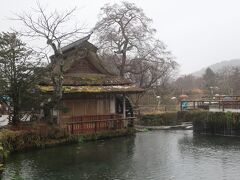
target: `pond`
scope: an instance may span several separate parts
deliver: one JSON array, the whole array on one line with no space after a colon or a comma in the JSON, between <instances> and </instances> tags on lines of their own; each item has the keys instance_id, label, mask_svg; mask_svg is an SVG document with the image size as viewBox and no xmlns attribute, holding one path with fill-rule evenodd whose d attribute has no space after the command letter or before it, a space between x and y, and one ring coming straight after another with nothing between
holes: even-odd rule
<instances>
[{"instance_id":1,"label":"pond","mask_svg":"<svg viewBox=\"0 0 240 180\"><path fill-rule=\"evenodd\" d=\"M84 179L97 180L113 180L123 180L127 179L132 180L145 180L149 179L153 180L178 179L189 180L208 179L212 180L227 179L239 179L240 175L240 139L228 137L204 136L195 136L190 129L189 131L157 131L138 133L134 136L130 137L124 137L101 141L90 142L81 144L62 146L47 149L14 154L10 156L7 161L6 166L2 179L7 180L11 179L38 180Z\"/></svg>"}]
</instances>

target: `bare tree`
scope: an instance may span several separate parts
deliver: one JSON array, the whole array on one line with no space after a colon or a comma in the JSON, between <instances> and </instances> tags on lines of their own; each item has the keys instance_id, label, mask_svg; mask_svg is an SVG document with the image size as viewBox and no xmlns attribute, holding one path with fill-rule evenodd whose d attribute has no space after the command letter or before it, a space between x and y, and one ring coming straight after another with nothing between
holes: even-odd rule
<instances>
[{"instance_id":1,"label":"bare tree","mask_svg":"<svg viewBox=\"0 0 240 180\"><path fill-rule=\"evenodd\" d=\"M149 57L149 59L134 59L132 60L128 69L128 73L126 75L129 79L140 87L144 88L146 90L150 89L154 86L159 86L160 84L171 76L172 76L177 66L176 62L171 60L167 61L162 61L162 59L150 60L153 58Z\"/></svg>"},{"instance_id":2,"label":"bare tree","mask_svg":"<svg viewBox=\"0 0 240 180\"><path fill-rule=\"evenodd\" d=\"M184 75L178 78L173 82L173 86L176 88L179 93L179 95L185 92L190 91L194 89L203 89L204 87L205 82L202 77L196 77L190 74L188 75Z\"/></svg>"},{"instance_id":3,"label":"bare tree","mask_svg":"<svg viewBox=\"0 0 240 180\"><path fill-rule=\"evenodd\" d=\"M218 86L221 93L231 95L239 95L240 93L240 84L240 67L232 67L230 66L216 72L216 85Z\"/></svg>"},{"instance_id":4,"label":"bare tree","mask_svg":"<svg viewBox=\"0 0 240 180\"><path fill-rule=\"evenodd\" d=\"M132 59L147 57L151 53L155 50L150 46L153 40L153 35L156 30L151 28L151 24L152 20L145 15L142 9L135 6L135 4L127 2L123 2L120 4L112 4L114 5L106 4L102 9L101 7L100 19L94 28L94 32L97 38L97 42L99 43L100 49L102 53L106 53L113 56L115 60L115 63L119 71L120 76L124 77L127 71L127 68Z\"/></svg>"},{"instance_id":5,"label":"bare tree","mask_svg":"<svg viewBox=\"0 0 240 180\"><path fill-rule=\"evenodd\" d=\"M177 65L171 53L167 49L164 43L154 37L156 30L151 26L152 20L145 15L142 9L137 7L135 4L127 2L123 2L120 4L112 4L114 5L107 4L101 8L100 18L95 27L94 30L95 37L100 49L100 52L104 58L112 59L112 60L116 67L120 76L130 79L141 87L146 89L150 89L154 86L175 69L176 69Z\"/></svg>"},{"instance_id":6,"label":"bare tree","mask_svg":"<svg viewBox=\"0 0 240 180\"><path fill-rule=\"evenodd\" d=\"M132 69L134 69L135 73L134 72L128 73L128 77L129 79L140 87L144 88L147 91L154 91L154 95L161 96L165 93L159 93L164 91L166 83L167 85L169 81L169 80L173 75L174 70L176 66L177 65L173 62L167 63L153 62L138 60L137 61L133 60L134 61L130 64L132 65ZM137 94L134 99L136 107L144 94Z\"/></svg>"},{"instance_id":7,"label":"bare tree","mask_svg":"<svg viewBox=\"0 0 240 180\"><path fill-rule=\"evenodd\" d=\"M81 34L84 29L76 26L69 30L64 29L67 27L73 27L70 25L70 21L73 15L76 10L76 8L71 9L67 11L61 13L57 11L49 12L38 3L36 8L33 14L29 14L25 13L17 15L17 19L23 23L27 29L27 31L21 33L27 37L36 38L41 38L46 40L46 44L51 48L53 52L53 56L51 57L50 70L50 74L52 82L54 86L56 104L60 105L59 104L62 98L62 92L63 74L64 58L62 50L62 46L67 42L71 41L77 38Z\"/></svg>"}]
</instances>

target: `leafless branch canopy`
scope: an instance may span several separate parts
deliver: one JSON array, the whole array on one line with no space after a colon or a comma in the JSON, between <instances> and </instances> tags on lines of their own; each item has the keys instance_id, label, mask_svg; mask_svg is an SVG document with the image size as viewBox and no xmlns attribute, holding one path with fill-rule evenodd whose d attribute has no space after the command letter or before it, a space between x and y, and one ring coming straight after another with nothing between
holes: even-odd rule
<instances>
[{"instance_id":1,"label":"leafless branch canopy","mask_svg":"<svg viewBox=\"0 0 240 180\"><path fill-rule=\"evenodd\" d=\"M41 6L40 3L37 3L37 8L35 9L33 14L24 13L15 15L18 17L15 19L20 21L24 24L27 29L26 31L20 33L25 36L33 38L42 38L46 39L46 43L51 47L54 52L55 55L60 54L61 54L61 48L62 44L68 41L70 41L77 38L81 34L83 33L83 27L79 27L75 26L74 28L70 30L65 28L70 26L69 25L71 18L75 12L76 8L71 9L65 12L61 12L61 13L55 10L55 11L48 13L47 9Z\"/></svg>"},{"instance_id":2,"label":"leafless branch canopy","mask_svg":"<svg viewBox=\"0 0 240 180\"><path fill-rule=\"evenodd\" d=\"M27 29L27 31L20 33L26 36L32 38L41 38L45 40L47 45L51 48L54 53L54 55L51 61L49 74L50 72L51 79L54 85L54 91L55 89L54 98L58 106L61 102L61 100L63 93L62 87L63 77L63 70L64 62L62 48L63 44L75 40L82 34L83 28L76 26L70 30L66 27L72 27L70 23L75 12L76 8L71 9L67 11L61 13L55 10L55 11L49 13L46 8L37 3L37 7L32 14L25 13L16 15L18 17L15 19L20 21L24 24ZM48 57L42 50L41 54Z\"/></svg>"},{"instance_id":3,"label":"leafless branch canopy","mask_svg":"<svg viewBox=\"0 0 240 180\"><path fill-rule=\"evenodd\" d=\"M155 29L151 27L152 20L146 16L141 8L137 8L135 4L127 2L123 2L120 4L112 4L114 5L107 4L101 9L100 18L94 29L94 32L96 36L96 40L100 48L100 52L106 57L110 57L116 66L121 76L129 78L141 87L148 88L175 69L177 65L170 51L168 51L164 43L155 38Z\"/></svg>"}]
</instances>

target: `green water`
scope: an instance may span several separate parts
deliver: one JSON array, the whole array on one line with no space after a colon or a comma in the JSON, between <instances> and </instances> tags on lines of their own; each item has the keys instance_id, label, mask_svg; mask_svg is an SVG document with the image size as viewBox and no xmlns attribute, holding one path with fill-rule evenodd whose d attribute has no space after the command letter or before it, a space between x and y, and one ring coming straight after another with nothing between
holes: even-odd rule
<instances>
[{"instance_id":1,"label":"green water","mask_svg":"<svg viewBox=\"0 0 240 180\"><path fill-rule=\"evenodd\" d=\"M83 179L98 180L104 179L125 180L125 179L146 180L150 179L157 180L167 180L171 179L184 180L196 180L200 179L219 180L223 179L230 180L240 179L240 138L203 136L193 136L191 131L156 131L152 132L137 133L136 136L120 138L95 142L90 142L83 144L71 145L23 153L14 154L9 157L2 179L6 180L10 179L39 180Z\"/></svg>"}]
</instances>

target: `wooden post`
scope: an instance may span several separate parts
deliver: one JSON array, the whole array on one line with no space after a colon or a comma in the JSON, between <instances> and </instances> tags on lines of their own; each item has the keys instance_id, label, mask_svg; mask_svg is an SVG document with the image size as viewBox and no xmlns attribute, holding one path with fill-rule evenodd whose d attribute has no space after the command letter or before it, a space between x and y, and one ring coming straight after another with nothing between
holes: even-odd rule
<instances>
[{"instance_id":1,"label":"wooden post","mask_svg":"<svg viewBox=\"0 0 240 180\"><path fill-rule=\"evenodd\" d=\"M224 101L222 101L222 110L224 113Z\"/></svg>"},{"instance_id":2,"label":"wooden post","mask_svg":"<svg viewBox=\"0 0 240 180\"><path fill-rule=\"evenodd\" d=\"M123 117L124 121L123 119L124 125L124 127L127 127L128 125L128 121L127 123L125 119L126 117L126 101L125 94L123 94Z\"/></svg>"},{"instance_id":3,"label":"wooden post","mask_svg":"<svg viewBox=\"0 0 240 180\"><path fill-rule=\"evenodd\" d=\"M95 134L97 131L97 122L95 120Z\"/></svg>"},{"instance_id":4,"label":"wooden post","mask_svg":"<svg viewBox=\"0 0 240 180\"><path fill-rule=\"evenodd\" d=\"M123 117L125 120L126 116L126 103L125 94L123 94Z\"/></svg>"},{"instance_id":5,"label":"wooden post","mask_svg":"<svg viewBox=\"0 0 240 180\"><path fill-rule=\"evenodd\" d=\"M61 111L57 110L57 123L59 126L60 122L60 112Z\"/></svg>"},{"instance_id":6,"label":"wooden post","mask_svg":"<svg viewBox=\"0 0 240 180\"><path fill-rule=\"evenodd\" d=\"M71 134L75 133L74 132L73 127L73 122L71 125Z\"/></svg>"}]
</instances>

